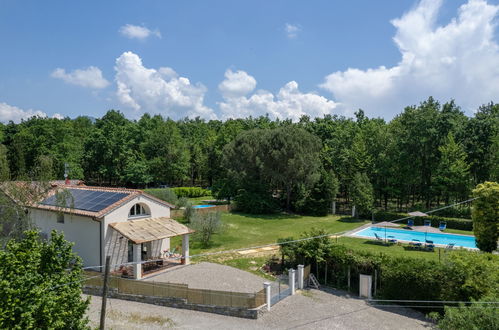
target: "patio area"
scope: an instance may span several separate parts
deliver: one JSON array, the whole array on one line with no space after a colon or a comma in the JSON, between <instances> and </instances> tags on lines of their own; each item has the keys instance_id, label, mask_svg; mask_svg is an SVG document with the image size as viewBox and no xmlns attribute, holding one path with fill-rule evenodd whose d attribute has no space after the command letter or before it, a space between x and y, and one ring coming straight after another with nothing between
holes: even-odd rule
<instances>
[{"instance_id":1,"label":"patio area","mask_svg":"<svg viewBox=\"0 0 499 330\"><path fill-rule=\"evenodd\" d=\"M123 276L136 279L140 279L144 276L151 275L182 264L189 265L189 235L194 231L172 219L164 217L134 220L123 222L113 223L108 226L128 240L128 259L129 265L120 267L117 271ZM170 251L170 237L182 236L182 246L181 251Z\"/></svg>"}]
</instances>

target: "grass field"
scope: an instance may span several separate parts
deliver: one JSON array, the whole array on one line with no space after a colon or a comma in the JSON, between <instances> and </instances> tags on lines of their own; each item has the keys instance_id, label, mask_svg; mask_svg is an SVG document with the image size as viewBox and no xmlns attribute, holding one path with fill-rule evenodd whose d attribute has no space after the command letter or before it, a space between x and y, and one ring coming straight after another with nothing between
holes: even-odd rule
<instances>
[{"instance_id":1,"label":"grass field","mask_svg":"<svg viewBox=\"0 0 499 330\"><path fill-rule=\"evenodd\" d=\"M366 223L366 221L353 220L349 218L343 218L336 216L315 217L284 214L264 215L252 215L240 213L222 213L222 221L225 227L222 232L213 236L212 245L208 248L202 248L198 242L192 241L190 248L191 255L206 252L225 250L256 246L266 244L274 243L280 238L285 238L290 237L299 238L304 232L309 231L313 228L322 229L331 234L351 230ZM172 246L180 245L180 239L172 240Z\"/></svg>"}]
</instances>

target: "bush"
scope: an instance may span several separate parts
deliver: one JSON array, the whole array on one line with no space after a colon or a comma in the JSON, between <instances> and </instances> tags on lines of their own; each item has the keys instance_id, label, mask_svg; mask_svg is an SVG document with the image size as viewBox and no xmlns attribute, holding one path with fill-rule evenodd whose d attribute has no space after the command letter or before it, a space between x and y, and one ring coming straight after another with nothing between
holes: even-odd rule
<instances>
[{"instance_id":1,"label":"bush","mask_svg":"<svg viewBox=\"0 0 499 330\"><path fill-rule=\"evenodd\" d=\"M351 250L342 245L332 243L331 239L323 238L293 243L292 250L285 248L282 253L291 267L297 264L312 264L312 270L316 276L324 272L327 266L328 273L327 277L330 283L336 283L336 287L346 287L348 269L350 271L353 287L358 283L358 273L373 275L376 269L378 284L377 298L395 300L401 299L414 300L461 301L477 300L490 295L499 295L499 255L459 250L445 253L441 262L419 258L403 257L394 257L383 254L375 254L363 251ZM304 236L314 236L321 233L312 231Z\"/></svg>"},{"instance_id":2,"label":"bush","mask_svg":"<svg viewBox=\"0 0 499 330\"><path fill-rule=\"evenodd\" d=\"M470 330L493 329L499 329L499 310L496 305L476 303L466 306L462 305L458 307L445 307L445 314L442 318L438 318L438 328L444 330ZM498 301L497 297L491 296L482 300L484 301Z\"/></svg>"},{"instance_id":3,"label":"bush","mask_svg":"<svg viewBox=\"0 0 499 330\"><path fill-rule=\"evenodd\" d=\"M213 212L201 213L197 212L193 214L190 222L191 226L196 232L194 237L198 239L203 247L208 247L211 241L212 235L218 232L222 229L221 215L220 212Z\"/></svg>"},{"instance_id":4,"label":"bush","mask_svg":"<svg viewBox=\"0 0 499 330\"><path fill-rule=\"evenodd\" d=\"M155 197L174 205L177 205L178 201L178 198L176 194L172 189L168 188L163 188L159 189L147 189L146 192L147 193Z\"/></svg>"},{"instance_id":5,"label":"bush","mask_svg":"<svg viewBox=\"0 0 499 330\"><path fill-rule=\"evenodd\" d=\"M197 197L209 196L211 195L211 191L207 189L204 189L200 187L174 187L176 188L172 188L172 189L178 197L196 198Z\"/></svg>"},{"instance_id":6,"label":"bush","mask_svg":"<svg viewBox=\"0 0 499 330\"><path fill-rule=\"evenodd\" d=\"M191 222L192 219L196 212L196 211L191 202L187 201L185 205L184 215L184 219L188 222Z\"/></svg>"},{"instance_id":7,"label":"bush","mask_svg":"<svg viewBox=\"0 0 499 330\"><path fill-rule=\"evenodd\" d=\"M450 218L438 216L429 216L427 217L414 217L414 224L418 226L424 225L424 220L431 219L431 226L438 227L440 222L443 221L447 222L447 228L453 229L473 231L473 222L468 219L454 218ZM376 222L391 221L409 216L405 213L385 212L375 212L374 218ZM397 223L407 223L407 220Z\"/></svg>"}]
</instances>

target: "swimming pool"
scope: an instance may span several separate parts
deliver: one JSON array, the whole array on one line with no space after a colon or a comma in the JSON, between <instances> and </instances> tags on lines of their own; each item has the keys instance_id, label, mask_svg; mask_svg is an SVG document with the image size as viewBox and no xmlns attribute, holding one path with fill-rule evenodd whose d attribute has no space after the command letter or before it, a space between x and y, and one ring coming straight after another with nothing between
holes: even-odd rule
<instances>
[{"instance_id":1,"label":"swimming pool","mask_svg":"<svg viewBox=\"0 0 499 330\"><path fill-rule=\"evenodd\" d=\"M214 205L194 205L193 208L205 208L214 207Z\"/></svg>"},{"instance_id":2,"label":"swimming pool","mask_svg":"<svg viewBox=\"0 0 499 330\"><path fill-rule=\"evenodd\" d=\"M411 241L415 238L425 244L425 239L433 241L436 245L446 245L452 243L454 243L456 247L476 248L475 237L471 236L460 235L439 233L423 232L408 230L390 228L386 228L386 237L391 236L396 239L402 241ZM375 238L375 233L382 238L385 239L385 227L372 227L372 226L356 232L352 236L371 238Z\"/></svg>"}]
</instances>

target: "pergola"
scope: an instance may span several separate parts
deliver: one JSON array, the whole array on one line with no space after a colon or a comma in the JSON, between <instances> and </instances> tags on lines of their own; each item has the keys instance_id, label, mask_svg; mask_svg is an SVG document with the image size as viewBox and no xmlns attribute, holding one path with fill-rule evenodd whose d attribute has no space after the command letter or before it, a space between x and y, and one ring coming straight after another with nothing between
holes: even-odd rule
<instances>
[{"instance_id":1,"label":"pergola","mask_svg":"<svg viewBox=\"0 0 499 330\"><path fill-rule=\"evenodd\" d=\"M182 257L185 264L189 264L189 234L193 233L194 231L186 226L172 219L165 217L160 217L158 218L153 218L133 220L123 222L111 223L110 226L134 244L133 253L133 271L135 279L140 279L142 276L142 267L141 262L142 260L140 244L177 236L182 236Z\"/></svg>"}]
</instances>

